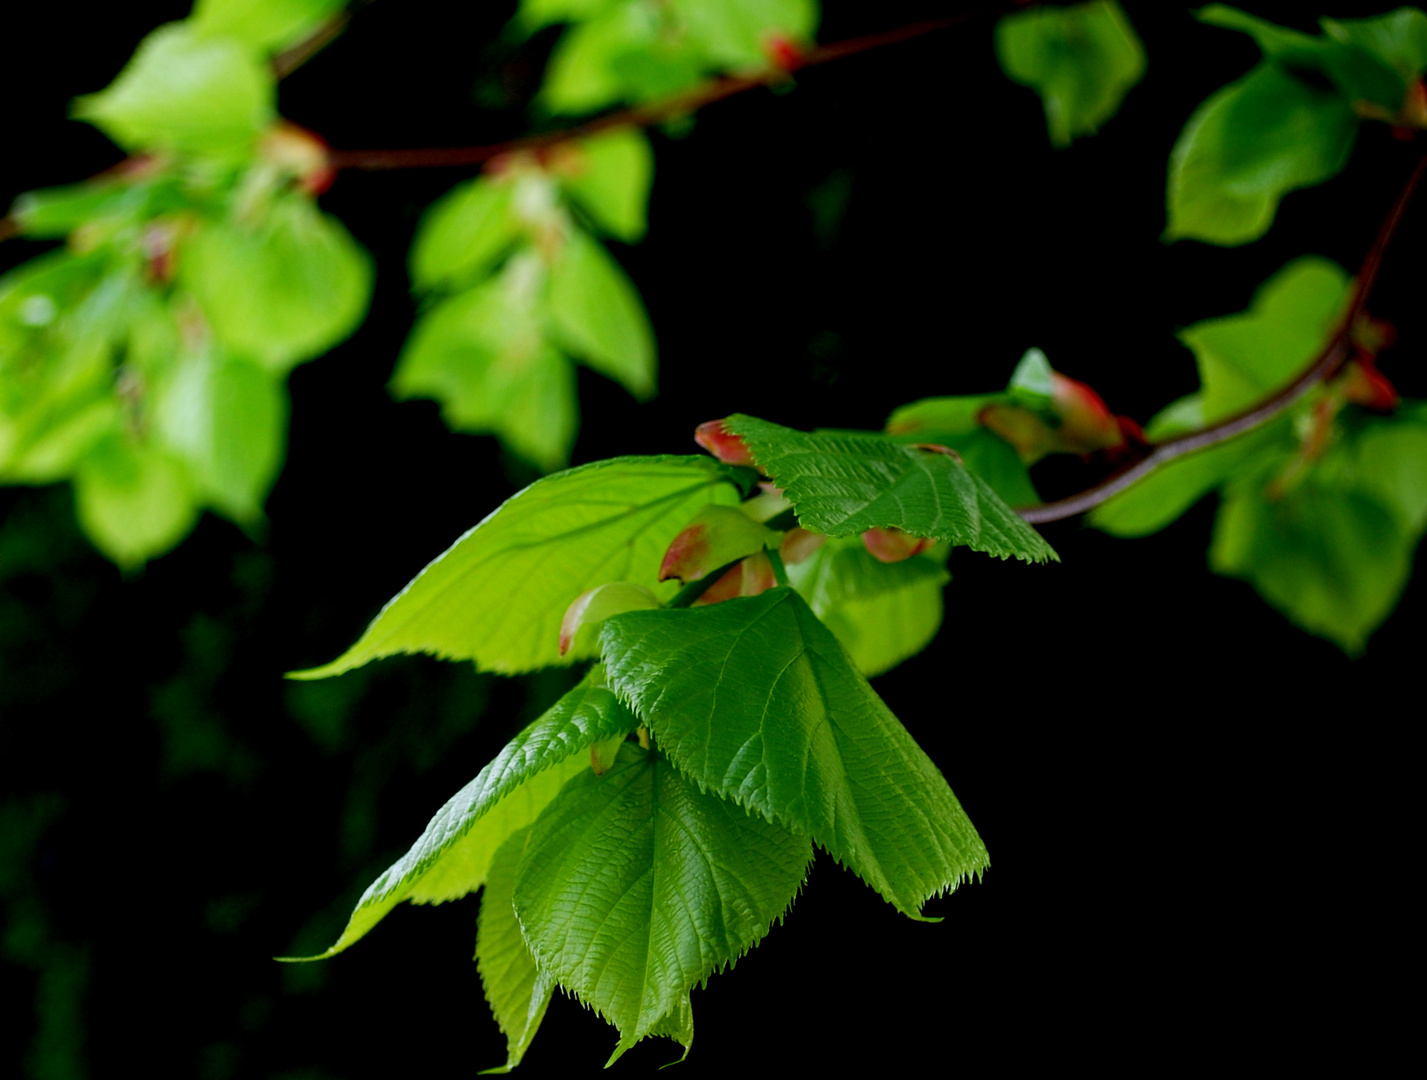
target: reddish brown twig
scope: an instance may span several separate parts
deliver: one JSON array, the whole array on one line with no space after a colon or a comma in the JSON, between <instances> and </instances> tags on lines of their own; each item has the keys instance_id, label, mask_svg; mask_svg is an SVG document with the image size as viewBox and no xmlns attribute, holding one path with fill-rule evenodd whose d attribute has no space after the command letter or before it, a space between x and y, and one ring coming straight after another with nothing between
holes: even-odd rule
<instances>
[{"instance_id":1,"label":"reddish brown twig","mask_svg":"<svg viewBox=\"0 0 1427 1080\"><path fill-rule=\"evenodd\" d=\"M1080 493L1040 505L1017 509L1021 517L1029 523L1039 524L1077 516L1110 499L1176 458L1225 442L1258 427L1280 415L1314 389L1337 374L1350 357L1352 328L1365 308L1378 276L1382 259L1427 168L1426 155L1417 164L1383 222L1357 276L1350 303L1336 329L1313 362L1285 388L1240 413L1198 431L1189 432L1156 445L1148 455L1129 468Z\"/></svg>"},{"instance_id":2,"label":"reddish brown twig","mask_svg":"<svg viewBox=\"0 0 1427 1080\"><path fill-rule=\"evenodd\" d=\"M335 169L375 170L472 166L483 164L497 157L522 150L538 150L619 127L647 127L690 114L715 103L755 89L785 83L791 71L818 66L875 49L901 43L984 16L1001 14L1028 5L1030 0L1013 0L955 15L917 22L885 31L818 46L801 55L791 67L772 66L747 75L717 77L664 100L613 112L578 125L494 144L461 147L330 151L329 160Z\"/></svg>"}]
</instances>

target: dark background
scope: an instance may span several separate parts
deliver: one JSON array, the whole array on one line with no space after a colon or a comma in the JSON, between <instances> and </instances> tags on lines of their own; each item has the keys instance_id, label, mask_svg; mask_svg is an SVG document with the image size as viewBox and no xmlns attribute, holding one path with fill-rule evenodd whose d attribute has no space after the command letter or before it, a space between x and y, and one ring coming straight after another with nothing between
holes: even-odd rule
<instances>
[{"instance_id":1,"label":"dark background","mask_svg":"<svg viewBox=\"0 0 1427 1080\"><path fill-rule=\"evenodd\" d=\"M125 579L78 534L69 488L0 489L0 907L4 914L0 1070L52 1076L332 1077L469 1073L505 1060L470 958L477 901L397 910L356 949L322 965L282 966L268 958L327 946L365 885L409 845L434 810L571 681L567 671L507 681L425 658L391 659L325 683L285 683L280 673L332 659L416 571L531 476L489 440L447 433L433 403L392 404L383 389L412 316L403 259L420 210L466 172L345 174L323 201L378 258L377 298L357 336L294 374L291 442L263 543L210 516L177 550ZM1358 661L1292 628L1242 584L1206 573L1212 499L1157 537L1124 543L1068 522L1046 528L1064 563L1036 568L955 552L945 628L932 647L876 685L947 775L993 854L987 878L931 905L943 924L912 924L823 856L787 919L759 948L694 996L698 1039L680 1075L748 1067L857 1070L1080 1063L1127 1069L1242 1052L1260 1061L1353 1046L1362 1065L1405 1016L1372 974L1404 937L1410 855L1405 726L1421 670L1422 575ZM691 451L694 425L740 409L797 427L879 427L892 407L928 395L997 389L1029 345L1141 421L1197 383L1173 327L1245 308L1255 286L1292 257L1317 252L1355 268L1420 149L1367 124L1344 176L1286 200L1270 236L1241 250L1161 242L1166 156L1194 105L1257 60L1247 38L1198 25L1177 4L1126 4L1149 52L1149 74L1100 136L1051 152L1036 96L999 76L986 21L805 73L792 93L755 92L705 111L687 137L654 136L658 163L647 242L617 252L642 290L661 342L661 396L645 406L583 370L577 463L617 454ZM549 37L514 55L490 47L510 6L410 1L365 9L342 39L282 84L281 111L343 148L484 143L530 130L523 108ZM1 198L95 173L119 156L96 131L64 119L68 98L106 85L147 30L188 10L178 3L29 6L11 41ZM1427 214L1418 206L1389 256L1372 309L1402 331L1383 368L1407 396L1426 396L1421 258ZM616 1038L592 1013L558 995L521 1071L597 1070ZM833 40L956 9L948 4L830 0L821 39ZM616 1067L638 1075L676 1056L672 1043L646 1041ZM1073 460L1036 474L1049 497L1095 478ZM1254 11L1311 30L1313 5L1277 3ZM0 249L6 267L41 249L15 240Z\"/></svg>"}]
</instances>

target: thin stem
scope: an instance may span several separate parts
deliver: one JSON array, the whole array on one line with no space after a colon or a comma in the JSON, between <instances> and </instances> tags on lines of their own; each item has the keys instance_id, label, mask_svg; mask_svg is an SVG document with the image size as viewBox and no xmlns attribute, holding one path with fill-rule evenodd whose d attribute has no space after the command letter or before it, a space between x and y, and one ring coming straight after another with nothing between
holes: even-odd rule
<instances>
[{"instance_id":1,"label":"thin stem","mask_svg":"<svg viewBox=\"0 0 1427 1080\"><path fill-rule=\"evenodd\" d=\"M1351 302L1340 323L1319 354L1301 374L1286 387L1244 411L1208 427L1162 442L1135 465L1080 493L1037 506L1020 508L1016 512L1031 525L1075 517L1110 499L1176 458L1231 440L1274 419L1339 372L1351 355L1351 333L1375 286L1384 255L1427 168L1426 155L1416 165L1381 226L1357 276Z\"/></svg>"},{"instance_id":2,"label":"thin stem","mask_svg":"<svg viewBox=\"0 0 1427 1080\"><path fill-rule=\"evenodd\" d=\"M771 565L774 578L777 585L783 587L789 587L789 581L786 569L779 549L776 546L765 548L765 553Z\"/></svg>"},{"instance_id":3,"label":"thin stem","mask_svg":"<svg viewBox=\"0 0 1427 1080\"><path fill-rule=\"evenodd\" d=\"M950 16L921 21L893 29L814 47L789 68L773 67L747 75L717 77L664 100L620 110L571 127L488 145L440 148L337 150L329 152L329 162L334 169L376 170L476 166L500 156L522 150L539 150L615 128L652 126L758 88L787 83L792 71L813 67L886 46L895 45L984 16L1001 14L1030 5L1030 0L1012 0Z\"/></svg>"}]
</instances>

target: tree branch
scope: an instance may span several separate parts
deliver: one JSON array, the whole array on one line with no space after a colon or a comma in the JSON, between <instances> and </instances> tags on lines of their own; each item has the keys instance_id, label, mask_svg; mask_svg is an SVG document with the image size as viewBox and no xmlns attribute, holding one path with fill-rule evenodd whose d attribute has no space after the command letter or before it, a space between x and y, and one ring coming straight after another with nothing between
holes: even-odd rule
<instances>
[{"instance_id":1,"label":"tree branch","mask_svg":"<svg viewBox=\"0 0 1427 1080\"><path fill-rule=\"evenodd\" d=\"M329 163L335 169L376 170L473 166L519 150L539 150L616 128L650 126L693 113L705 107L752 90L786 83L794 72L887 46L894 45L989 15L998 15L1031 5L1038 0L1008 0L955 15L926 20L888 30L818 46L791 60L786 66L774 66L748 75L716 77L667 99L614 112L574 126L489 145L441 148L330 150Z\"/></svg>"},{"instance_id":2,"label":"tree branch","mask_svg":"<svg viewBox=\"0 0 1427 1080\"><path fill-rule=\"evenodd\" d=\"M1084 513L1130 487L1174 459L1231 440L1272 420L1338 373L1350 357L1352 327L1363 312L1375 284L1384 255L1427 168L1427 155L1419 160L1383 222L1357 276L1351 302L1336 330L1310 365L1288 386L1248 409L1208 427L1178 436L1157 445L1148 455L1129 468L1078 494L1032 507L1018 508L1017 513L1030 524L1039 524L1061 520Z\"/></svg>"}]
</instances>

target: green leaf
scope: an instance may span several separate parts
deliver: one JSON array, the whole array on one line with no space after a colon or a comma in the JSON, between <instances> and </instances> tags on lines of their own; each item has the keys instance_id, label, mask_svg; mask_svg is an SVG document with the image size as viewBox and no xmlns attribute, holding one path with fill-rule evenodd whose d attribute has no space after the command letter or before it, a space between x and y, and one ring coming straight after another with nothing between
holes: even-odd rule
<instances>
[{"instance_id":1,"label":"green leaf","mask_svg":"<svg viewBox=\"0 0 1427 1080\"><path fill-rule=\"evenodd\" d=\"M265 216L254 222L231 219L208 222L180 251L179 280L198 300L218 339L235 353L262 362L272 373L283 374L297 363L323 353L352 333L364 318L372 289L372 262L339 221L320 212L310 199L295 193L274 200Z\"/></svg>"},{"instance_id":2,"label":"green leaf","mask_svg":"<svg viewBox=\"0 0 1427 1080\"><path fill-rule=\"evenodd\" d=\"M819 5L813 0L670 0L670 7L692 40L713 66L729 70L763 69L769 65L767 46L773 38L780 37L795 43L811 42L815 36L819 15Z\"/></svg>"},{"instance_id":3,"label":"green leaf","mask_svg":"<svg viewBox=\"0 0 1427 1080\"><path fill-rule=\"evenodd\" d=\"M100 441L79 463L75 479L77 515L86 534L101 552L125 569L133 568L168 551L189 533L197 522L199 506L191 477L183 465L159 449L114 434Z\"/></svg>"},{"instance_id":4,"label":"green leaf","mask_svg":"<svg viewBox=\"0 0 1427 1080\"><path fill-rule=\"evenodd\" d=\"M188 357L167 384L155 389L152 406L156 431L163 442L186 461L206 500L224 515L243 525L262 518L262 505L283 460L288 406L285 388L268 371L249 361L206 353Z\"/></svg>"},{"instance_id":5,"label":"green leaf","mask_svg":"<svg viewBox=\"0 0 1427 1080\"><path fill-rule=\"evenodd\" d=\"M1174 521L1205 496L1252 465L1256 465L1277 448L1292 446L1287 422L1267 425L1233 440L1171 461L1093 510L1088 519L1092 525L1119 537L1142 537L1159 531Z\"/></svg>"},{"instance_id":6,"label":"green leaf","mask_svg":"<svg viewBox=\"0 0 1427 1080\"><path fill-rule=\"evenodd\" d=\"M1339 42L1357 47L1372 55L1399 75L1404 82L1422 74L1427 67L1427 14L1417 7L1401 7L1390 13L1363 19L1341 20L1324 19L1319 20L1327 37Z\"/></svg>"},{"instance_id":7,"label":"green leaf","mask_svg":"<svg viewBox=\"0 0 1427 1080\"><path fill-rule=\"evenodd\" d=\"M1297 63L1311 62L1321 53L1321 42L1317 38L1273 23L1224 4L1212 3L1194 13L1199 22L1245 33L1252 37L1267 57L1284 58Z\"/></svg>"},{"instance_id":8,"label":"green leaf","mask_svg":"<svg viewBox=\"0 0 1427 1080\"><path fill-rule=\"evenodd\" d=\"M196 0L188 24L204 35L235 38L254 48L275 52L299 41L329 17L346 7L346 0Z\"/></svg>"},{"instance_id":9,"label":"green leaf","mask_svg":"<svg viewBox=\"0 0 1427 1080\"><path fill-rule=\"evenodd\" d=\"M1170 160L1167 239L1190 238L1227 246L1249 242L1264 234L1271 225L1279 200L1289 191L1319 184L1343 169L1356 135L1357 119L1349 103L1338 95L1316 90L1270 63L1263 63L1248 75L1215 93L1196 110L1177 140Z\"/></svg>"},{"instance_id":10,"label":"green leaf","mask_svg":"<svg viewBox=\"0 0 1427 1080\"><path fill-rule=\"evenodd\" d=\"M979 478L948 456L900 445L885 437L871 434L809 435L737 413L724 421L727 430L744 438L757 460L794 505L801 525L831 536L851 535L876 527L895 527L917 536L944 540L1005 558L1012 556L1028 561L1059 559L1038 533L1025 523Z\"/></svg>"},{"instance_id":11,"label":"green leaf","mask_svg":"<svg viewBox=\"0 0 1427 1080\"><path fill-rule=\"evenodd\" d=\"M1351 483L1395 513L1402 528L1409 534L1420 536L1427 524L1427 407L1420 403L1401 405L1397 414L1389 419L1370 419L1352 441L1346 455L1349 459L1347 470Z\"/></svg>"},{"instance_id":12,"label":"green leaf","mask_svg":"<svg viewBox=\"0 0 1427 1080\"><path fill-rule=\"evenodd\" d=\"M576 22L586 20L600 14L622 0L521 0L517 20L520 26L527 32L532 32L544 26L561 22Z\"/></svg>"},{"instance_id":13,"label":"green leaf","mask_svg":"<svg viewBox=\"0 0 1427 1080\"><path fill-rule=\"evenodd\" d=\"M1342 310L1349 287L1348 275L1336 264L1319 257L1303 257L1288 264L1260 287L1249 310L1242 314L1204 320L1179 332L1180 339L1195 355L1203 387L1201 416L1209 424L1247 407L1284 386L1301 373L1324 346Z\"/></svg>"},{"instance_id":14,"label":"green leaf","mask_svg":"<svg viewBox=\"0 0 1427 1080\"><path fill-rule=\"evenodd\" d=\"M482 1071L486 1073L506 1073L518 1066L541 1023L555 985L553 976L539 970L525 942L513 905L516 872L530 834L529 826L512 833L494 855L486 878L478 921L476 959L485 997L500 1028L507 1038L508 1056L505 1066Z\"/></svg>"},{"instance_id":15,"label":"green leaf","mask_svg":"<svg viewBox=\"0 0 1427 1080\"><path fill-rule=\"evenodd\" d=\"M441 403L444 421L454 430L478 434L497 434L511 450L549 472L567 463L578 423L574 365L547 342L529 300L530 269L541 273L539 265L523 254L511 260L502 274L443 301L421 318L404 348L390 387L399 399L430 397Z\"/></svg>"},{"instance_id":16,"label":"green leaf","mask_svg":"<svg viewBox=\"0 0 1427 1080\"><path fill-rule=\"evenodd\" d=\"M1010 79L1034 89L1042 96L1051 142L1058 147L1068 146L1075 137L1093 134L1116 112L1127 91L1142 78L1145 68L1145 51L1127 18L1115 0L1095 0L1067 7L1042 7L1005 16L996 26L996 50L1002 69Z\"/></svg>"},{"instance_id":17,"label":"green leaf","mask_svg":"<svg viewBox=\"0 0 1427 1080\"><path fill-rule=\"evenodd\" d=\"M813 839L905 913L916 918L926 899L951 889L988 865L985 848L940 772L854 666L846 651L795 591L779 587L757 596L698 608L629 612L606 619L601 638L609 683L649 727L659 748L700 786Z\"/></svg>"},{"instance_id":18,"label":"green leaf","mask_svg":"<svg viewBox=\"0 0 1427 1080\"><path fill-rule=\"evenodd\" d=\"M661 564L660 576L677 578L684 583L699 580L737 560L778 544L782 534L769 529L743 512L742 508L712 505L702 509L674 539Z\"/></svg>"},{"instance_id":19,"label":"green leaf","mask_svg":"<svg viewBox=\"0 0 1427 1080\"><path fill-rule=\"evenodd\" d=\"M295 959L310 960L328 958L355 943L401 901L437 904L464 896L482 887L498 848L515 832L530 824L572 776L590 769L589 757L579 752L608 737L635 729L638 723L611 693L587 678L502 748L501 753L440 809L408 852L367 888L337 942L321 955Z\"/></svg>"},{"instance_id":20,"label":"green leaf","mask_svg":"<svg viewBox=\"0 0 1427 1080\"><path fill-rule=\"evenodd\" d=\"M513 186L484 177L479 177L455 187L428 209L414 239L410 259L410 272L413 286L423 290L454 287L483 277L521 236L521 224L513 209Z\"/></svg>"},{"instance_id":21,"label":"green leaf","mask_svg":"<svg viewBox=\"0 0 1427 1080\"><path fill-rule=\"evenodd\" d=\"M1409 575L1416 538L1405 534L1392 514L1374 499L1353 491L1332 490L1312 476L1282 496L1271 492L1260 474L1229 485L1217 519L1208 558L1214 572L1247 580L1272 605L1303 629L1336 642L1348 653L1361 653L1368 634L1389 614Z\"/></svg>"},{"instance_id":22,"label":"green leaf","mask_svg":"<svg viewBox=\"0 0 1427 1080\"><path fill-rule=\"evenodd\" d=\"M558 663L559 624L568 606L580 593L607 582L624 581L645 586L667 600L676 586L657 584L658 568L667 545L697 511L709 503L736 505L744 473L702 456L614 458L543 478L512 497L428 566L384 608L358 642L333 663L297 675L302 678L328 678L383 656L422 651L452 659L471 659L483 668L512 674Z\"/></svg>"},{"instance_id":23,"label":"green leaf","mask_svg":"<svg viewBox=\"0 0 1427 1080\"><path fill-rule=\"evenodd\" d=\"M513 904L539 966L618 1028L621 1038L612 1060L650 1034L675 1034L687 1046L692 1034L689 991L756 945L789 906L802 883L812 854L808 841L701 790L667 760L627 743L614 767L601 778L591 774L574 779L537 820L516 876Z\"/></svg>"},{"instance_id":24,"label":"green leaf","mask_svg":"<svg viewBox=\"0 0 1427 1080\"><path fill-rule=\"evenodd\" d=\"M275 121L275 77L257 54L235 39L206 37L190 25L175 22L150 33L112 84L103 91L76 99L71 114L98 127L127 151L168 150L186 153L243 157L251 154L255 139Z\"/></svg>"},{"instance_id":25,"label":"green leaf","mask_svg":"<svg viewBox=\"0 0 1427 1080\"><path fill-rule=\"evenodd\" d=\"M552 113L577 114L592 111L621 100L627 94L628 78L621 69L625 58L656 47L659 30L656 14L643 5L626 3L614 6L601 14L571 28L562 35L551 53L540 95L540 102Z\"/></svg>"},{"instance_id":26,"label":"green leaf","mask_svg":"<svg viewBox=\"0 0 1427 1080\"><path fill-rule=\"evenodd\" d=\"M805 599L815 614L833 631L859 669L868 678L889 670L928 646L941 624L943 611L942 590L951 577L938 560L928 555L918 555L897 563L883 564L871 555L858 537L832 538L805 561L787 566L790 583Z\"/></svg>"},{"instance_id":27,"label":"green leaf","mask_svg":"<svg viewBox=\"0 0 1427 1080\"><path fill-rule=\"evenodd\" d=\"M1027 350L1017 365L1007 387L1007 393L1016 403L1026 407L1045 410L1051 408L1055 390L1054 373L1044 352L1036 347Z\"/></svg>"},{"instance_id":28,"label":"green leaf","mask_svg":"<svg viewBox=\"0 0 1427 1080\"><path fill-rule=\"evenodd\" d=\"M647 209L654 164L652 150L646 136L636 128L620 128L579 143L580 156L575 174L561 178L565 189L590 215L601 230L628 244L641 240L647 231Z\"/></svg>"},{"instance_id":29,"label":"green leaf","mask_svg":"<svg viewBox=\"0 0 1427 1080\"><path fill-rule=\"evenodd\" d=\"M641 400L653 396L655 385L655 347L653 333L637 291L623 271L598 242L580 232L574 232L550 270L548 299L549 313L556 336L566 348L593 369L618 382Z\"/></svg>"}]
</instances>

